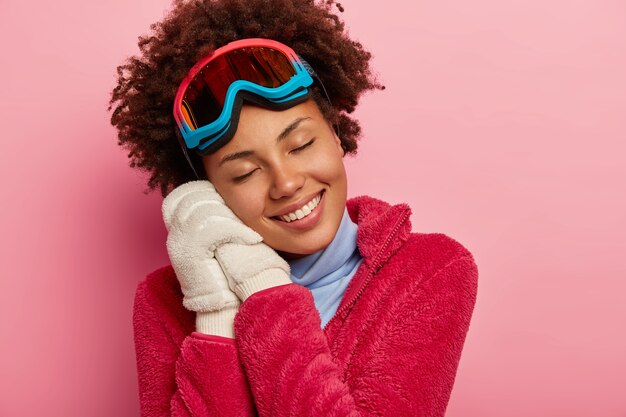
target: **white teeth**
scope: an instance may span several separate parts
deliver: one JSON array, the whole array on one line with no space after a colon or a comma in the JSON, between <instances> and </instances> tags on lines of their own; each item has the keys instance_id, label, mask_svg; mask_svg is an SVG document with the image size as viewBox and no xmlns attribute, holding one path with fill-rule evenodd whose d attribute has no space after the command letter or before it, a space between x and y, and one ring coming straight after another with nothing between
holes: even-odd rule
<instances>
[{"instance_id":1,"label":"white teeth","mask_svg":"<svg viewBox=\"0 0 626 417\"><path fill-rule=\"evenodd\" d=\"M308 216L319 203L321 199L321 194L318 194L315 198L301 208L291 213L284 215L279 216L283 221L288 222Z\"/></svg>"}]
</instances>

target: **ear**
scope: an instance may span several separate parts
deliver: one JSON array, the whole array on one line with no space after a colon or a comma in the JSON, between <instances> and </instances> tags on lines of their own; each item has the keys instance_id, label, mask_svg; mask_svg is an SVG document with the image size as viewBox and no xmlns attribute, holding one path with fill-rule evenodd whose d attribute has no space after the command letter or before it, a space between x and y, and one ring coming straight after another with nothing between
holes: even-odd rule
<instances>
[{"instance_id":1,"label":"ear","mask_svg":"<svg viewBox=\"0 0 626 417\"><path fill-rule=\"evenodd\" d=\"M344 157L346 153L342 146L341 139L337 136L336 132L334 135L334 139L339 152L341 157ZM334 133L334 130L333 131Z\"/></svg>"},{"instance_id":2,"label":"ear","mask_svg":"<svg viewBox=\"0 0 626 417\"><path fill-rule=\"evenodd\" d=\"M330 130L331 131L336 145L339 152L342 157L345 156L346 153L342 146L341 141L341 140L338 136L333 126L330 122L327 121L328 126Z\"/></svg>"}]
</instances>

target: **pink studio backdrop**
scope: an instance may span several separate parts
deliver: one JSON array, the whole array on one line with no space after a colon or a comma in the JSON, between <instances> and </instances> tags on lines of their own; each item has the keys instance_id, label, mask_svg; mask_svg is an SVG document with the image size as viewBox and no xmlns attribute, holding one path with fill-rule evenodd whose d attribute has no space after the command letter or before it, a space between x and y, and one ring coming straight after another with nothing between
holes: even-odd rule
<instances>
[{"instance_id":1,"label":"pink studio backdrop","mask_svg":"<svg viewBox=\"0 0 626 417\"><path fill-rule=\"evenodd\" d=\"M448 410L449 417L626 417L624 387L626 340L625 265L626 197L624 193L626 139L626 5L611 0L401 1L343 0L351 35L365 44L374 55L373 64L388 90L365 96L358 111L364 130L359 157L347 160L351 196L367 194L395 203L406 202L412 207L414 231L447 233L472 250L480 269L479 296ZM125 152L118 148L105 106L115 80L115 67L126 57L137 52L136 41L170 7L167 0L89 2L74 0L35 2L0 1L0 112L3 128L0 157L3 194L1 208L3 278L0 282L0 416L134 416L139 415L131 317L135 286L147 273L168 262L158 193L143 195L145 176L128 167Z\"/></svg>"}]
</instances>

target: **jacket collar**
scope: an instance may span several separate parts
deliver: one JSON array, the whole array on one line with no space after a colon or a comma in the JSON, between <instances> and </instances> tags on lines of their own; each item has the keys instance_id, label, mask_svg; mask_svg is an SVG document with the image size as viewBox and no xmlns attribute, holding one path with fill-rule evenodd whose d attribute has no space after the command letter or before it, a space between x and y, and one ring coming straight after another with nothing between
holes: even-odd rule
<instances>
[{"instance_id":1,"label":"jacket collar","mask_svg":"<svg viewBox=\"0 0 626 417\"><path fill-rule=\"evenodd\" d=\"M409 238L411 231L411 223L410 219L411 209L406 203L391 205L381 200L368 196L359 196L347 200L346 206L352 221L358 225L357 236L357 246L365 264L376 272L402 245Z\"/></svg>"}]
</instances>

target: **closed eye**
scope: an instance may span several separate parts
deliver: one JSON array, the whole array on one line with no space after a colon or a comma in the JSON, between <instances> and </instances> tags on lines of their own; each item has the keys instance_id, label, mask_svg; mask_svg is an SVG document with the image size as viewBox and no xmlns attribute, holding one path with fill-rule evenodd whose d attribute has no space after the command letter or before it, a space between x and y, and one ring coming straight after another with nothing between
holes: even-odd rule
<instances>
[{"instance_id":1,"label":"closed eye","mask_svg":"<svg viewBox=\"0 0 626 417\"><path fill-rule=\"evenodd\" d=\"M251 175L256 169L244 175L237 177L233 178L233 181L237 183L241 182Z\"/></svg>"},{"instance_id":2,"label":"closed eye","mask_svg":"<svg viewBox=\"0 0 626 417\"><path fill-rule=\"evenodd\" d=\"M291 152L293 152L297 153L301 151L311 145L315 142L315 138L314 138L310 140L310 141L303 145L299 147L292 150Z\"/></svg>"},{"instance_id":3,"label":"closed eye","mask_svg":"<svg viewBox=\"0 0 626 417\"><path fill-rule=\"evenodd\" d=\"M314 138L309 141L303 145L291 150L289 153L297 153L301 151L302 151L310 146L315 142L315 138ZM247 173L234 178L233 179L234 182L239 183L244 181L254 173L258 168L256 168L251 171Z\"/></svg>"}]
</instances>

